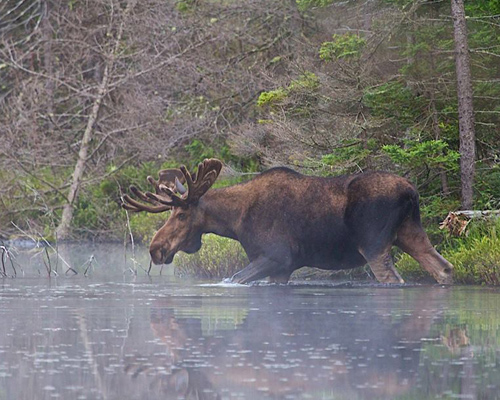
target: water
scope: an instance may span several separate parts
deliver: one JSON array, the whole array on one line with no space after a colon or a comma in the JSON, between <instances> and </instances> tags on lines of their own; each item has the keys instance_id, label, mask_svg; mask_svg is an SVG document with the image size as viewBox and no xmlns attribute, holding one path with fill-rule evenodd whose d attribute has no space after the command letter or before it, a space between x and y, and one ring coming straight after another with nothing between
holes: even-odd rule
<instances>
[{"instance_id":1,"label":"water","mask_svg":"<svg viewBox=\"0 0 500 400\"><path fill-rule=\"evenodd\" d=\"M179 279L171 275L171 267L166 267L160 277L158 267L154 267L154 276L148 277L139 267L137 277L131 274L132 263L125 264L123 248L92 249L79 247L79 252L66 252L66 261L76 266L78 275L64 274L64 268L59 264L59 277L48 278L40 255L19 254L17 260L23 264L24 276L0 279L0 399L378 399L430 399L435 398L500 399L500 294L497 289L474 287L413 286L394 288L365 284L347 285L299 283L285 286L271 285L240 286ZM96 260L87 277L83 277L84 264L93 253ZM149 268L145 252L135 257Z\"/></svg>"}]
</instances>

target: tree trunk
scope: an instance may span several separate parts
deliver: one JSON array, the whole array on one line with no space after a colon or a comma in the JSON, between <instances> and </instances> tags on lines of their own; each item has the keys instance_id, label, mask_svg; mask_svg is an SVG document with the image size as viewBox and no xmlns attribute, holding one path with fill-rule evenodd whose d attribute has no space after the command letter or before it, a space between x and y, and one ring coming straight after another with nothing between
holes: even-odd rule
<instances>
[{"instance_id":1,"label":"tree trunk","mask_svg":"<svg viewBox=\"0 0 500 400\"><path fill-rule=\"evenodd\" d=\"M49 17L50 17L50 3L46 0L43 4L43 10L41 28L43 39L43 62L45 74L50 77L45 84L47 105L46 105L47 119L48 123L47 127L51 135L54 128L52 120L54 116L54 92L55 86L53 78L52 80L54 70L53 66L54 58L52 47L52 28Z\"/></svg>"},{"instance_id":2,"label":"tree trunk","mask_svg":"<svg viewBox=\"0 0 500 400\"><path fill-rule=\"evenodd\" d=\"M123 33L123 30L128 14L135 4L135 0L130 0L127 5L113 45L107 57L103 74L86 126L80 146L78 157L72 177L66 204L64 205L60 223L56 230L56 235L57 239L64 240L69 238L70 234L70 230L74 212L74 203L76 202L88 159L90 143L94 135L94 125L98 118L99 112L104 98L108 93L109 75L113 68L120 45ZM106 37L111 35L114 27L110 25Z\"/></svg>"},{"instance_id":3,"label":"tree trunk","mask_svg":"<svg viewBox=\"0 0 500 400\"><path fill-rule=\"evenodd\" d=\"M66 203L63 208L62 218L56 232L56 237L62 240L67 239L70 235L70 229L74 211L74 204L77 199L78 194L85 169L88 155L90 142L94 132L93 128L98 116L102 101L107 92L109 73L110 62L106 63L102 80L98 88L98 92L91 111L83 136L80 146L78 157L72 177L72 181Z\"/></svg>"},{"instance_id":4,"label":"tree trunk","mask_svg":"<svg viewBox=\"0 0 500 400\"><path fill-rule=\"evenodd\" d=\"M460 161L461 179L462 209L472 209L473 203L473 191L475 168L474 164L475 160L475 140L473 100L473 94L471 80L470 65L470 61L467 38L467 32L463 0L451 0L451 10L454 26L454 32L457 80L458 110L460 143L460 151L461 157Z\"/></svg>"}]
</instances>

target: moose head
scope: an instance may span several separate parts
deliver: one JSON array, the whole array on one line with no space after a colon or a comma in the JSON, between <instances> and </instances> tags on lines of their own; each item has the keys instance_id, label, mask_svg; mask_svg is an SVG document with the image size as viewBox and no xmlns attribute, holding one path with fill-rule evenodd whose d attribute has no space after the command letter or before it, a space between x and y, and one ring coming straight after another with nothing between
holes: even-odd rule
<instances>
[{"instance_id":1,"label":"moose head","mask_svg":"<svg viewBox=\"0 0 500 400\"><path fill-rule=\"evenodd\" d=\"M123 203L122 207L129 211L136 212L144 211L152 213L158 213L171 210L171 214L166 222L155 235L150 245L150 253L152 260L155 264L167 264L171 263L175 254L179 251L183 251L187 253L193 253L199 250L201 246L201 237L203 233L204 221L203 211L198 206L200 198L206 193L216 180L222 168L222 163L216 159L207 159L198 165L197 173L191 174L184 165L177 169L169 169L160 171L158 181L148 175L147 180L155 187L155 193L149 192L142 192L134 186L130 187L131 192L143 202L138 201L127 195L123 195Z\"/></svg>"}]
</instances>

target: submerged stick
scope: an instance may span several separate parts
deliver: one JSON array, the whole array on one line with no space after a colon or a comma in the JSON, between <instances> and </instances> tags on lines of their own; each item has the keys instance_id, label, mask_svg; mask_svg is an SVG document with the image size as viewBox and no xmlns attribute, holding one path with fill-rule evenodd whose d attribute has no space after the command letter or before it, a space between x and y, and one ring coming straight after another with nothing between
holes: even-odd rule
<instances>
[{"instance_id":1,"label":"submerged stick","mask_svg":"<svg viewBox=\"0 0 500 400\"><path fill-rule=\"evenodd\" d=\"M37 233L41 240L36 239L18 226L13 222L11 222L13 226L17 228L18 230L29 238L35 243L37 247L40 247L40 243L41 241L47 246L51 249L56 252L57 258L61 260L66 266L68 268L66 272L71 271L75 273L73 274L78 274L78 272L74 270L71 266L59 253L58 249L55 249L50 242L47 241L41 234ZM57 271L56 274L57 276Z\"/></svg>"},{"instance_id":2,"label":"submerged stick","mask_svg":"<svg viewBox=\"0 0 500 400\"><path fill-rule=\"evenodd\" d=\"M10 261L10 264L13 270L14 274L12 277L16 277L17 275L17 271L14 264L12 252L6 247L4 246L0 246L2 250L2 270L3 270L0 274L5 277L7 277L6 269L5 264L4 257Z\"/></svg>"},{"instance_id":3,"label":"submerged stick","mask_svg":"<svg viewBox=\"0 0 500 400\"><path fill-rule=\"evenodd\" d=\"M6 271L4 260L4 256L6 252L6 248L3 246L0 247L2 250L1 262L2 266L2 271L0 271L0 275L3 277L5 277L7 276Z\"/></svg>"},{"instance_id":4,"label":"submerged stick","mask_svg":"<svg viewBox=\"0 0 500 400\"><path fill-rule=\"evenodd\" d=\"M58 270L59 257L58 244L57 231L55 234L56 244L55 242L56 246L55 250L56 252L56 264L55 268L56 274Z\"/></svg>"},{"instance_id":5,"label":"submerged stick","mask_svg":"<svg viewBox=\"0 0 500 400\"><path fill-rule=\"evenodd\" d=\"M49 278L51 276L52 268L49 254L48 253L47 247L44 248L45 254L47 258L48 264L43 257L42 255L42 258L46 267Z\"/></svg>"},{"instance_id":6,"label":"submerged stick","mask_svg":"<svg viewBox=\"0 0 500 400\"><path fill-rule=\"evenodd\" d=\"M94 255L92 254L89 259L89 260L85 262L82 266L82 267L86 265L87 265L87 267L84 272L84 276L86 277L89 270L93 265L93 261L97 262Z\"/></svg>"}]
</instances>

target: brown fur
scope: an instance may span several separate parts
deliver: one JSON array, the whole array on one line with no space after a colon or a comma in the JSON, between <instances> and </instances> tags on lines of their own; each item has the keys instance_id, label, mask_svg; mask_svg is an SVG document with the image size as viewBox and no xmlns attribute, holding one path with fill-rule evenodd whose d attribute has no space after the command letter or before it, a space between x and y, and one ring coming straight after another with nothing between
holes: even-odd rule
<instances>
[{"instance_id":1,"label":"brown fur","mask_svg":"<svg viewBox=\"0 0 500 400\"><path fill-rule=\"evenodd\" d=\"M196 202L173 208L171 216L162 228L157 232L150 245L150 253L154 263L170 263L177 251L196 252L201 247L201 236L208 232L239 240L246 252L251 263L231 279L236 282L243 283L267 277L276 282L287 282L293 271L306 265L331 270L354 268L368 263L377 279L383 283L402 283L403 281L395 269L390 255L391 245L396 245L416 259L439 283L451 284L453 266L435 251L421 225L418 203L418 195L412 184L405 179L388 173L374 172L329 178L305 176L286 168L275 168L261 174L249 182L225 188L208 190Z\"/></svg>"}]
</instances>

